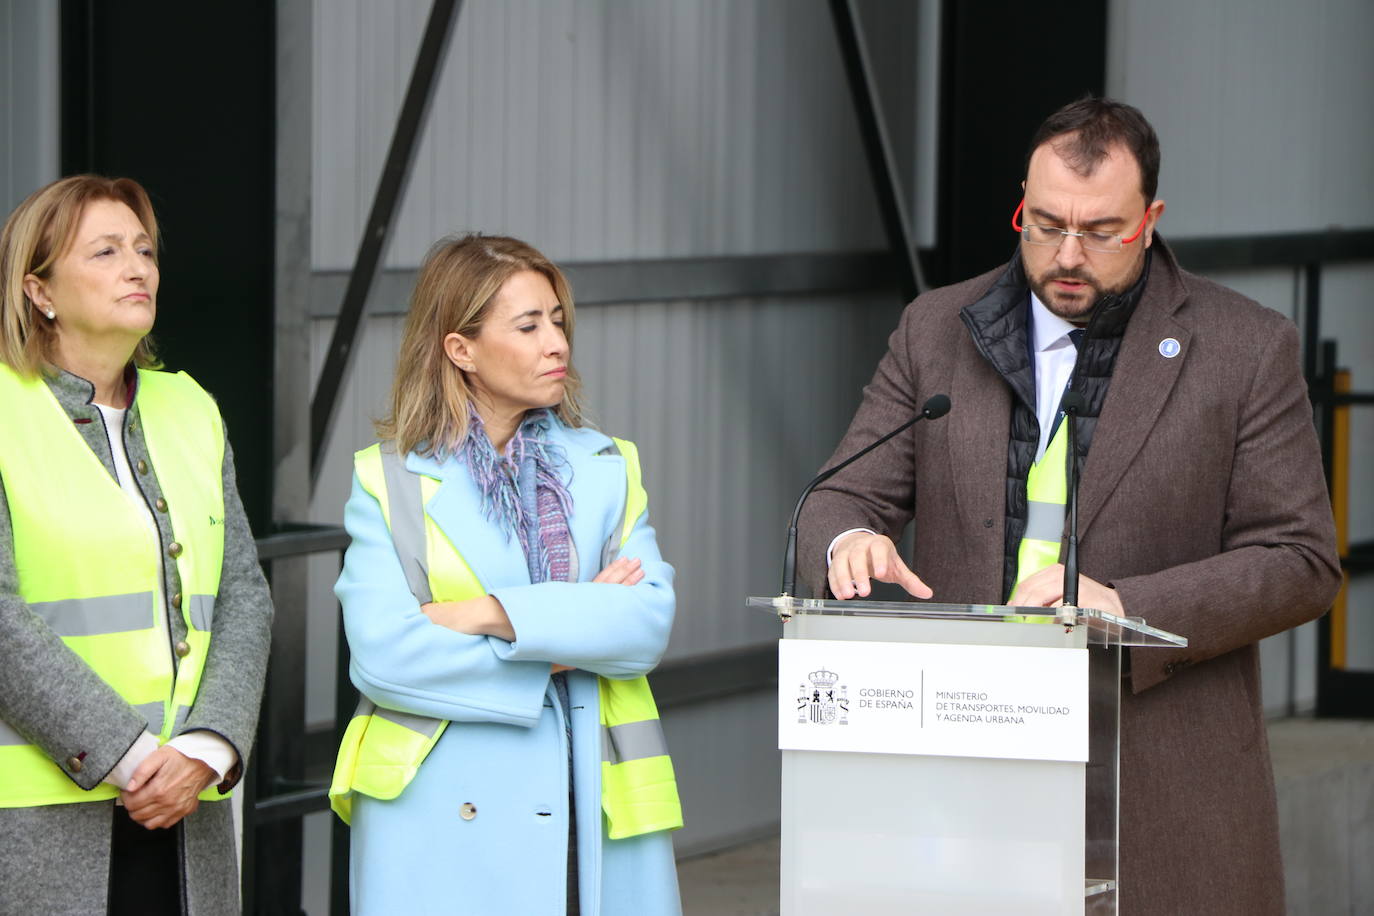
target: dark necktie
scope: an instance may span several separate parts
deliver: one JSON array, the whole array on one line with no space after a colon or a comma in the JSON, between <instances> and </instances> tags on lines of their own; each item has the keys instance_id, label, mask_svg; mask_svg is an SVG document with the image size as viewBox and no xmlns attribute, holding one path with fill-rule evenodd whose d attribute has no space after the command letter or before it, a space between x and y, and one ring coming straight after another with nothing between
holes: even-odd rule
<instances>
[{"instance_id":1,"label":"dark necktie","mask_svg":"<svg viewBox=\"0 0 1374 916\"><path fill-rule=\"evenodd\" d=\"M1068 332L1068 336L1077 351L1081 351L1081 342L1085 333L1084 329L1076 328ZM1064 416L1062 409L1057 412L1051 431L1050 440L1055 435ZM1064 394L1071 390L1076 370L1076 364L1075 369L1070 375L1066 382L1064 390L1061 394L1060 403Z\"/></svg>"}]
</instances>

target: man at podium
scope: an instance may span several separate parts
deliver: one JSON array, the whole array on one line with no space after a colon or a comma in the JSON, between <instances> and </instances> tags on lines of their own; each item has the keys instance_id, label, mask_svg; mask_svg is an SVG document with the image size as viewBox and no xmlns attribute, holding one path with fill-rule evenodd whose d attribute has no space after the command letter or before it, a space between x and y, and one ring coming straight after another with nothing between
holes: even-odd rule
<instances>
[{"instance_id":1,"label":"man at podium","mask_svg":"<svg viewBox=\"0 0 1374 916\"><path fill-rule=\"evenodd\" d=\"M844 599L869 595L872 580L896 583L917 597L947 602L1052 606L1062 602L1068 426L1060 409L1064 392L1077 391L1078 605L1135 617L1188 638L1187 648L1127 651L1121 710L1120 907L1124 913L1283 913L1284 897L1273 780L1262 712L1257 641L1320 616L1341 584L1333 524L1293 323L1237 293L1181 269L1157 230L1166 205L1156 195L1160 153L1155 131L1137 108L1090 97L1051 114L1030 141L1021 202L1007 201L1020 248L1008 265L921 296L907 307L831 465L912 417L936 393L948 393L953 408L942 423L922 423L818 487L801 515L799 557L812 588ZM914 554L908 567L893 542L914 519Z\"/></svg>"}]
</instances>

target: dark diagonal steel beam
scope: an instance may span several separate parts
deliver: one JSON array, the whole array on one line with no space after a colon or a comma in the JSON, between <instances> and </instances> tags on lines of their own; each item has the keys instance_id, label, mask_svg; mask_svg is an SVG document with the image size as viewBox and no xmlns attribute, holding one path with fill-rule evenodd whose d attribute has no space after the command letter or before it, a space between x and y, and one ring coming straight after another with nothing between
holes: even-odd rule
<instances>
[{"instance_id":1,"label":"dark diagonal steel beam","mask_svg":"<svg viewBox=\"0 0 1374 916\"><path fill-rule=\"evenodd\" d=\"M409 175L410 169L462 0L434 0L371 208L364 229L331 342L311 406L311 484L318 481L326 445L365 308Z\"/></svg>"},{"instance_id":2,"label":"dark diagonal steel beam","mask_svg":"<svg viewBox=\"0 0 1374 916\"><path fill-rule=\"evenodd\" d=\"M896 170L895 159L882 114L878 106L877 91L870 60L859 25L854 0L831 0L830 7L840 50L886 235L896 261L898 278L906 302L928 288L917 255Z\"/></svg>"}]
</instances>

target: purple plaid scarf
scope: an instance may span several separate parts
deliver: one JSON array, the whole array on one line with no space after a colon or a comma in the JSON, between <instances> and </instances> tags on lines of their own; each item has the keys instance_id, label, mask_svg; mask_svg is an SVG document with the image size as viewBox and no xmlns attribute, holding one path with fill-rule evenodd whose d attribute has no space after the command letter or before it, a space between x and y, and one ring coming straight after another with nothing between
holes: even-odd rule
<instances>
[{"instance_id":1,"label":"purple plaid scarf","mask_svg":"<svg viewBox=\"0 0 1374 916\"><path fill-rule=\"evenodd\" d=\"M571 538L568 521L572 508L571 497L557 470L566 462L559 450L548 442L546 434L551 421L546 410L529 410L501 456L497 453L479 416L472 412L468 433L455 455L465 464L481 493L485 517L504 530L508 539L513 531L527 559L531 582L576 580L571 567Z\"/></svg>"}]
</instances>

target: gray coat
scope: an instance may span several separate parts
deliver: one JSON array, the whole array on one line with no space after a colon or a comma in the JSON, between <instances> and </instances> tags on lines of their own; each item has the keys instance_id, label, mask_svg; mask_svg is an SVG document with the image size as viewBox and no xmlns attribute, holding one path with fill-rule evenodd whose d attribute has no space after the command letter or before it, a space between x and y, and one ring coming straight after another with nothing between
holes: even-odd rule
<instances>
[{"instance_id":1,"label":"gray coat","mask_svg":"<svg viewBox=\"0 0 1374 916\"><path fill-rule=\"evenodd\" d=\"M74 783L86 789L97 787L149 724L55 635L18 595L8 503L0 485L0 729L11 729L41 747ZM232 454L226 440L223 467L225 550L212 637L196 701L180 731L208 730L222 736L246 761L255 732L269 648L272 605L236 486ZM107 899L113 801L0 810L0 914L104 912ZM238 883L230 804L204 801L179 827L185 889L184 912L195 915L238 913ZM114 477L111 449L90 383L63 371L47 383L94 454ZM123 437L130 464L151 463L135 398L125 418ZM163 495L154 469L136 478L150 507ZM164 560L164 608L181 585L175 563ZM154 512L164 555L174 536L167 513ZM179 614L168 614L173 643L185 637L185 626ZM242 776L240 762L218 788L227 793ZM84 753L80 772L69 771L65 762Z\"/></svg>"},{"instance_id":2,"label":"gray coat","mask_svg":"<svg viewBox=\"0 0 1374 916\"><path fill-rule=\"evenodd\" d=\"M1121 701L1120 798L1121 911L1136 914L1282 914L1284 901L1275 798L1261 704L1257 641L1321 615L1341 584L1331 512L1292 322L1232 291L1180 270L1159 238L1145 292L1128 325L1080 482L1080 572L1116 588L1126 612L1190 639L1187 649L1130 649L1131 672ZM920 425L817 489L803 514L799 558L814 586L824 582L825 548L832 536L854 526L895 533L915 518L914 570L933 589L936 602L995 604L1001 599L1011 389L976 350L958 312L984 295L1001 274L1001 270L920 297L908 307L836 457L843 457L909 418L932 393L948 392L953 406L946 420ZM1172 359L1160 353L1160 342L1172 337L1182 348Z\"/></svg>"}]
</instances>

